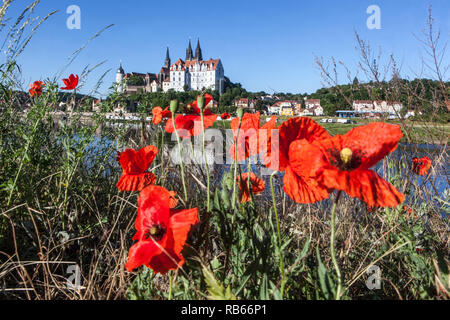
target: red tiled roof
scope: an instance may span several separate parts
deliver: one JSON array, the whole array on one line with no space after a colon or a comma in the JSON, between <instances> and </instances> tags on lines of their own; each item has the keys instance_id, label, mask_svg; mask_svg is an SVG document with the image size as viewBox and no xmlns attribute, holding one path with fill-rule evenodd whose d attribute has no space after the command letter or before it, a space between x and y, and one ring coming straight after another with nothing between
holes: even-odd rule
<instances>
[{"instance_id":1,"label":"red tiled roof","mask_svg":"<svg viewBox=\"0 0 450 320\"><path fill-rule=\"evenodd\" d=\"M356 100L354 101L353 102L353 103L360 104L371 104L374 102L367 100Z\"/></svg>"},{"instance_id":2,"label":"red tiled roof","mask_svg":"<svg viewBox=\"0 0 450 320\"><path fill-rule=\"evenodd\" d=\"M176 63L175 63L171 66L170 70L173 71L175 65L177 66L181 65L181 70L183 70L184 71L186 67L190 67L195 65L198 63L201 65L205 65L205 63L208 67L207 69L208 71L212 70L216 70L217 66L219 63L220 59L210 59L206 61L199 61L193 60L183 61L182 59L178 59Z\"/></svg>"}]
</instances>

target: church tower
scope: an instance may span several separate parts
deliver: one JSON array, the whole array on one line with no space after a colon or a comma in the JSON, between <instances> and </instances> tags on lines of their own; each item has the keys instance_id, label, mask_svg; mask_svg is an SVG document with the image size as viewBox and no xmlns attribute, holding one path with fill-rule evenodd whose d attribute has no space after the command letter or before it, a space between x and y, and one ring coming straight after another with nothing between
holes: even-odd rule
<instances>
[{"instance_id":1,"label":"church tower","mask_svg":"<svg viewBox=\"0 0 450 320\"><path fill-rule=\"evenodd\" d=\"M166 57L164 67L166 68L170 68L171 62L171 61L169 53L169 49L167 46Z\"/></svg>"},{"instance_id":2,"label":"church tower","mask_svg":"<svg viewBox=\"0 0 450 320\"><path fill-rule=\"evenodd\" d=\"M186 61L193 60L193 52L191 44L191 40L189 40L189 45L187 50L186 51L186 59L185 59Z\"/></svg>"},{"instance_id":3,"label":"church tower","mask_svg":"<svg viewBox=\"0 0 450 320\"><path fill-rule=\"evenodd\" d=\"M200 48L199 38L198 40L196 50L195 56L195 60L197 61L201 61L203 60L201 46Z\"/></svg>"},{"instance_id":4,"label":"church tower","mask_svg":"<svg viewBox=\"0 0 450 320\"><path fill-rule=\"evenodd\" d=\"M120 66L116 73L116 77L117 91L119 93L123 93L123 85L124 71L122 67L122 63L120 63Z\"/></svg>"}]
</instances>

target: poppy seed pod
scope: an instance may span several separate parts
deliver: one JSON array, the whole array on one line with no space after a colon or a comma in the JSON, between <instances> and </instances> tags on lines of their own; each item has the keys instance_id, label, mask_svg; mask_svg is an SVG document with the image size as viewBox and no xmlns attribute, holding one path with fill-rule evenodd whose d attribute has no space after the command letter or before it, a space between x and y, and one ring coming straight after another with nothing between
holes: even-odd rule
<instances>
[{"instance_id":1,"label":"poppy seed pod","mask_svg":"<svg viewBox=\"0 0 450 320\"><path fill-rule=\"evenodd\" d=\"M170 103L170 110L172 114L176 113L178 108L178 101L176 100L172 100Z\"/></svg>"},{"instance_id":2,"label":"poppy seed pod","mask_svg":"<svg viewBox=\"0 0 450 320\"><path fill-rule=\"evenodd\" d=\"M238 108L237 111L237 116L241 119L242 119L244 112L245 111L241 108Z\"/></svg>"},{"instance_id":3,"label":"poppy seed pod","mask_svg":"<svg viewBox=\"0 0 450 320\"><path fill-rule=\"evenodd\" d=\"M199 96L197 100L198 108L201 110L203 110L205 106L205 100L203 96L204 95L200 96Z\"/></svg>"}]
</instances>

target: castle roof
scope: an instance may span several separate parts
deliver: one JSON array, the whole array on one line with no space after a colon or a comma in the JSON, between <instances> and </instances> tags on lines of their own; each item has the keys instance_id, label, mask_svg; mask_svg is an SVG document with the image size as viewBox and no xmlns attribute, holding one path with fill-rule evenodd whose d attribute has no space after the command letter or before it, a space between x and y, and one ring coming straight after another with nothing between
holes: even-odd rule
<instances>
[{"instance_id":1,"label":"castle roof","mask_svg":"<svg viewBox=\"0 0 450 320\"><path fill-rule=\"evenodd\" d=\"M185 68L194 67L197 63L201 65L207 65L207 69L208 71L212 70L216 70L217 67L220 61L220 59L210 59L205 61L203 60L199 61L193 60L183 61L182 59L178 59L177 62L172 65L170 69L172 71L174 71L174 66L181 66L181 70L185 70Z\"/></svg>"}]
</instances>

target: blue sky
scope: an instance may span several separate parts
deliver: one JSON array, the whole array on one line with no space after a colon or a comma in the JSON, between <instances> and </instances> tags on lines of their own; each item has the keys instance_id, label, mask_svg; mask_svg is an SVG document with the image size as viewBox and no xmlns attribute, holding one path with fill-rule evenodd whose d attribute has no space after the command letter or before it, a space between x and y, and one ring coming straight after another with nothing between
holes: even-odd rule
<instances>
[{"instance_id":1,"label":"blue sky","mask_svg":"<svg viewBox=\"0 0 450 320\"><path fill-rule=\"evenodd\" d=\"M104 64L90 74L82 91L87 94L103 73L111 69L100 89L104 95L114 80L120 59L126 72L158 72L164 62L166 45L170 47L172 62L184 57L189 37L195 48L196 40L200 38L204 58L221 58L226 74L234 82L239 82L249 91L310 93L322 87L321 76L314 63L314 55L328 58L332 56L343 61L353 71L358 61L354 31L356 31L375 48L381 47L386 57L392 52L401 64L403 77L412 77L414 72L420 72L420 59L423 49L413 34L420 35L426 21L428 5L432 4L437 27L441 29L443 40L448 40L450 32L450 1L446 0L338 0L325 0L307 1L293 0L265 1L230 0L224 1L170 1L138 0L129 1L81 0L43 0L35 12L41 17L53 10L60 10L43 24L19 60L22 70L24 83L57 75L68 62L67 58L97 32L109 24L115 24L86 47L64 74L80 73L86 65L93 66L105 60ZM81 9L81 30L69 30L66 26L67 15L66 10L69 5L78 5ZM381 10L381 30L369 30L366 25L368 5L377 4ZM16 0L7 16L14 17L30 1ZM446 66L449 62L448 53L443 61Z\"/></svg>"}]
</instances>

